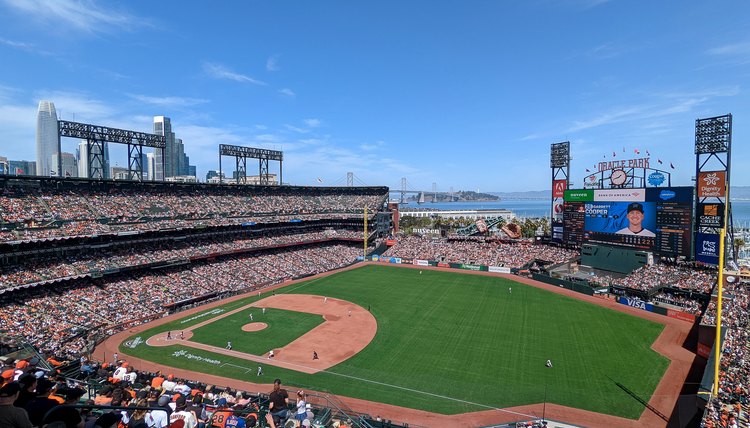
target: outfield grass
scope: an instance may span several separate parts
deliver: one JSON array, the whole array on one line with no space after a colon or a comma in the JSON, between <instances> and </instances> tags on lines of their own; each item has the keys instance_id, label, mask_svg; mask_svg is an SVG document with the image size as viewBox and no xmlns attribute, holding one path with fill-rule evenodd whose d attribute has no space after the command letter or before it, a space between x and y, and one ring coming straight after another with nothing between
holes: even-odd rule
<instances>
[{"instance_id":1,"label":"outfield grass","mask_svg":"<svg viewBox=\"0 0 750 428\"><path fill-rule=\"evenodd\" d=\"M378 332L369 346L348 360L324 372L311 375L269 366L264 366L265 376L257 379L251 362L188 348L184 350L195 356L218 360L219 364L174 356L174 352L183 349L179 345L157 348L140 345L134 349L121 347L122 352L177 367L251 381L269 383L274 377L283 377L284 384L446 414L539 403L545 400L562 405L630 418L638 418L643 410L642 405L615 384L623 385L643 399L649 399L669 363L668 359L651 350L650 346L662 330L663 325L501 278L445 272L371 265L287 287L275 293L316 294L347 300L370 309L378 322ZM244 344L238 327L247 322L247 312L244 321L200 337L201 341L224 346L229 339L238 350ZM139 334L144 340L157 332L175 330L209 319L214 314L187 322L176 321ZM254 297L226 304L225 310L233 309L258 299ZM555 366L549 370L543 363L550 358Z\"/></svg>"}]
</instances>

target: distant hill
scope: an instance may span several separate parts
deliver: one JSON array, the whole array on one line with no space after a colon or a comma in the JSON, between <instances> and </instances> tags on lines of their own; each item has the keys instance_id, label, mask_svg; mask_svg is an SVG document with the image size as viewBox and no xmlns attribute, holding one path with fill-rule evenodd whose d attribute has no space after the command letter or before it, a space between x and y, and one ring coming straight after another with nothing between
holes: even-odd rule
<instances>
[{"instance_id":1,"label":"distant hill","mask_svg":"<svg viewBox=\"0 0 750 428\"><path fill-rule=\"evenodd\" d=\"M501 198L501 200L524 199L545 199L549 200L551 197L551 190L542 190L540 191L535 191L513 192L487 192Z\"/></svg>"},{"instance_id":2,"label":"distant hill","mask_svg":"<svg viewBox=\"0 0 750 428\"><path fill-rule=\"evenodd\" d=\"M732 186L730 189L730 193L731 199L735 199L750 200L750 186Z\"/></svg>"},{"instance_id":3,"label":"distant hill","mask_svg":"<svg viewBox=\"0 0 750 428\"><path fill-rule=\"evenodd\" d=\"M502 200L525 199L529 200L540 199L551 199L551 190L541 190L539 191L508 192L487 192L493 195L499 196ZM730 190L730 195L733 200L750 200L750 186L732 186Z\"/></svg>"}]
</instances>

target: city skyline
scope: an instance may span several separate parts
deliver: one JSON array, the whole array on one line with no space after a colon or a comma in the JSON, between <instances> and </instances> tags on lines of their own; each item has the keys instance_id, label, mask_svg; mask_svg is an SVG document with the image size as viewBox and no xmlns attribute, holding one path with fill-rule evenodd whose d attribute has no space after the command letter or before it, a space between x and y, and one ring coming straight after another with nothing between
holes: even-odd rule
<instances>
[{"instance_id":1,"label":"city skyline","mask_svg":"<svg viewBox=\"0 0 750 428\"><path fill-rule=\"evenodd\" d=\"M516 4L447 2L439 5L425 2L354 5L343 2L306 5L250 4L218 5L210 10L188 2L177 7L145 3L1 0L0 52L8 66L0 70L0 155L16 161L35 159L35 119L39 100L53 101L61 119L152 133L154 116L167 116L200 180L218 167L218 144L233 144L284 151L284 182L308 185L346 185L346 172L353 172L361 184L398 187L405 176L413 189L462 190L507 191L550 189L549 145L571 140L571 178L577 187L598 162L648 156L673 173L673 185L690 185L695 172L694 123L697 118L733 113L733 165L738 166L749 156L750 108L745 101L750 71L750 26L745 18L750 5L734 2L721 20L705 20L714 7L694 0L676 5L596 0L539 1ZM121 147L111 146L111 166L127 166L127 158ZM733 168L732 185L750 185L750 171ZM78 140L63 139L62 152L75 153ZM63 30L51 35L42 30L52 25ZM243 28L238 38L228 28Z\"/></svg>"}]
</instances>

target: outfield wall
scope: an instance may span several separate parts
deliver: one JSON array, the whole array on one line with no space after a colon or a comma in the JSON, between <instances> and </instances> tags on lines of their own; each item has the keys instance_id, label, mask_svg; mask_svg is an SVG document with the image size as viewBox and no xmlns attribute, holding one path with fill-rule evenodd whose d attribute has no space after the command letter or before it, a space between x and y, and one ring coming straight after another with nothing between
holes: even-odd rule
<instances>
[{"instance_id":1,"label":"outfield wall","mask_svg":"<svg viewBox=\"0 0 750 428\"><path fill-rule=\"evenodd\" d=\"M500 273L504 273L508 274L517 272L517 270L506 267L469 264L461 263L449 263L431 260L413 259L372 255L367 257L367 260L375 262L391 264L407 264L416 266L450 268L454 269ZM365 258L357 258L362 260Z\"/></svg>"}]
</instances>

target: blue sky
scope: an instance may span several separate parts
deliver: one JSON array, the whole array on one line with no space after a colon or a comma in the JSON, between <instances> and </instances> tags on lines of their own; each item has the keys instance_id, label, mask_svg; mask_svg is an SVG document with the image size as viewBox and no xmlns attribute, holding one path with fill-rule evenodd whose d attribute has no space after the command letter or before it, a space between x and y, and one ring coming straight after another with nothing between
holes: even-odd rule
<instances>
[{"instance_id":1,"label":"blue sky","mask_svg":"<svg viewBox=\"0 0 750 428\"><path fill-rule=\"evenodd\" d=\"M139 1L0 0L0 157L34 160L36 107L39 99L53 100L62 119L151 132L153 115L168 115L200 177L218 166L218 143L284 150L284 180L294 184L345 184L346 172L353 171L359 184L399 187L404 176L412 189L464 190L499 191L550 189L549 144L569 140L572 146L572 180L580 186L588 168L617 152L617 159L636 157L635 150L674 165L673 184L690 185L694 170L694 119L732 113L734 117L732 185L750 185L750 168L744 168L750 148L750 3L743 1L617 1L595 0L468 1L235 1L231 2ZM126 165L125 151L113 151L113 161ZM77 140L63 139L63 150L74 152Z\"/></svg>"}]
</instances>

